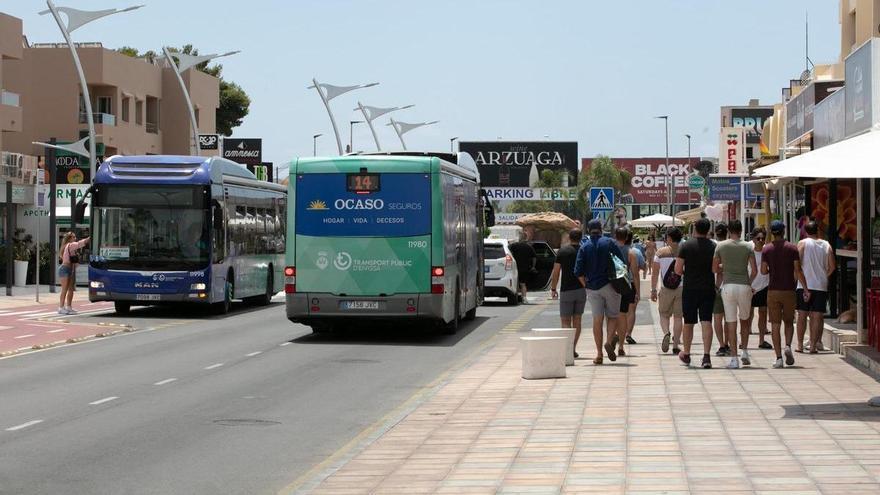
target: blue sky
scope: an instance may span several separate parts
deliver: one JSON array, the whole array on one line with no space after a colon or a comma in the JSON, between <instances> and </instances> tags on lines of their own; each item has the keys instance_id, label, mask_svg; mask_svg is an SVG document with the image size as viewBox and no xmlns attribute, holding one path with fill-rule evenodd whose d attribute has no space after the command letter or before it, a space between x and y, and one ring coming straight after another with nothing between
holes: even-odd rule
<instances>
[{"instance_id":1,"label":"blue sky","mask_svg":"<svg viewBox=\"0 0 880 495\"><path fill-rule=\"evenodd\" d=\"M810 57L816 64L836 61L839 54L838 0L702 0L558 1L492 0L449 1L309 0L276 1L56 0L56 4L87 9L124 7L139 1L148 4L143 9L94 22L73 33L76 41L99 41L111 49L128 44L142 50L192 43L204 53L240 49L243 53L223 60L225 77L242 85L252 98L251 112L234 136L264 138L264 158L277 164L312 153L312 135L319 133L318 154L336 154L329 119L315 91L306 89L313 77L339 86L379 80L379 86L346 94L331 102L345 143L357 100L372 106L417 105L394 116L407 123L439 119L440 123L405 135L409 149L449 150L449 137L469 139L577 140L580 156L663 156L664 150L663 123L652 116L670 115L670 155L686 155L686 132L693 136L693 155L716 156L720 105L745 104L752 97L768 104L779 101L782 87L804 69L804 14L810 12ZM25 33L32 42L63 41L51 17L36 15L46 4L36 0L2 0L0 10L23 19ZM366 125L354 126L355 150L373 150L373 143ZM383 116L378 135L385 149L399 149L399 142Z\"/></svg>"}]
</instances>

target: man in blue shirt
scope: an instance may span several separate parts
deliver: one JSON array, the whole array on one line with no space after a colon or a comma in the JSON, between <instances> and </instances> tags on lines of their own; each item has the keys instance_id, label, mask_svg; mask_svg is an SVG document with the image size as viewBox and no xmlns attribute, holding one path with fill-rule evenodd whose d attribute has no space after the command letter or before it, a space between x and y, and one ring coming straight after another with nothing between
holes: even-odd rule
<instances>
[{"instance_id":1,"label":"man in blue shirt","mask_svg":"<svg viewBox=\"0 0 880 495\"><path fill-rule=\"evenodd\" d=\"M623 260L623 255L616 243L610 237L604 237L602 223L598 220L592 220L587 224L588 237L583 240L579 249L574 269L574 273L587 288L593 319L593 335L597 350L597 356L593 362L598 365L603 363L603 336L602 329L605 318L607 321L608 342L604 346L610 360L616 361L615 348L619 340L616 330L616 320L619 314L621 296L611 287L608 274L611 253Z\"/></svg>"}]
</instances>

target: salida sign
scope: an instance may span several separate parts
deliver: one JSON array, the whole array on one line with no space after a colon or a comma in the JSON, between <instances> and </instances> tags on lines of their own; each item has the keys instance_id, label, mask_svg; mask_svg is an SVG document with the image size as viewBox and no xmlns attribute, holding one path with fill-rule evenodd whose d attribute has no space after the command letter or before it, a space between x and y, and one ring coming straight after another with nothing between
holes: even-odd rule
<instances>
[{"instance_id":1,"label":"salida sign","mask_svg":"<svg viewBox=\"0 0 880 495\"><path fill-rule=\"evenodd\" d=\"M688 158L669 158L669 165L667 169L665 156L656 158L611 158L614 163L619 169L626 170L632 176L629 193L633 196L633 204L666 204L668 200L667 191L671 182L674 192L674 203L683 204L688 203L688 195L689 191L687 179L700 159L692 157L688 163ZM589 170L593 159L586 158L581 161L583 170Z\"/></svg>"}]
</instances>

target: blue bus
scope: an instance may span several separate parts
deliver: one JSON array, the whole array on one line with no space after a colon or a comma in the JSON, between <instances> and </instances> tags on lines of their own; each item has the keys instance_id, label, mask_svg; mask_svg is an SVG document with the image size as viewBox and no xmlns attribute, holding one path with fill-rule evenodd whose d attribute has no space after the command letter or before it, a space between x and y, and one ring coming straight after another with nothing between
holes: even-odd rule
<instances>
[{"instance_id":1,"label":"blue bus","mask_svg":"<svg viewBox=\"0 0 880 495\"><path fill-rule=\"evenodd\" d=\"M232 299L242 299L260 304L269 304L272 296L283 289L283 268L285 249L287 195L285 186L260 181L240 164L218 157L148 155L111 157L100 166L89 192L92 197L91 231L92 239L89 260L89 301L113 301L117 313L127 313L133 305L151 305L186 302L214 305L219 313L228 313ZM81 217L86 205L79 204L75 217Z\"/></svg>"}]
</instances>

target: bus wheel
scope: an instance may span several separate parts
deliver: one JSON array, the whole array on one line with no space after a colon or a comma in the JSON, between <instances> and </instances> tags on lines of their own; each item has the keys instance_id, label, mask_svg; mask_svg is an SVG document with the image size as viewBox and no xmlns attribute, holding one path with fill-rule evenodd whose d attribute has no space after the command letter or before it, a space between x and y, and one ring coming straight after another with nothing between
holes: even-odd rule
<instances>
[{"instance_id":1,"label":"bus wheel","mask_svg":"<svg viewBox=\"0 0 880 495\"><path fill-rule=\"evenodd\" d=\"M127 302L121 301L115 301L114 304L115 311L117 314L124 315L130 313L131 304Z\"/></svg>"},{"instance_id":2,"label":"bus wheel","mask_svg":"<svg viewBox=\"0 0 880 495\"><path fill-rule=\"evenodd\" d=\"M232 272L230 271L227 276L224 288L224 300L221 302L216 304L216 313L221 315L229 313L231 306L231 301L233 290L233 285Z\"/></svg>"},{"instance_id":3,"label":"bus wheel","mask_svg":"<svg viewBox=\"0 0 880 495\"><path fill-rule=\"evenodd\" d=\"M461 306L461 297L460 292L459 283L460 282L456 281L455 288L455 293L454 316L452 320L445 325L444 332L449 335L453 335L457 332L460 325L461 318L460 314Z\"/></svg>"},{"instance_id":4,"label":"bus wheel","mask_svg":"<svg viewBox=\"0 0 880 495\"><path fill-rule=\"evenodd\" d=\"M265 294L257 297L255 302L260 306L267 306L271 303L271 299L274 294L274 276L273 269L270 265L267 275L266 287Z\"/></svg>"}]
</instances>

